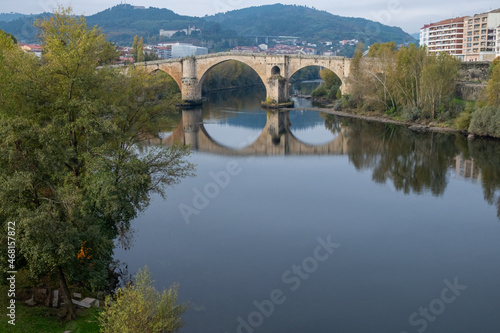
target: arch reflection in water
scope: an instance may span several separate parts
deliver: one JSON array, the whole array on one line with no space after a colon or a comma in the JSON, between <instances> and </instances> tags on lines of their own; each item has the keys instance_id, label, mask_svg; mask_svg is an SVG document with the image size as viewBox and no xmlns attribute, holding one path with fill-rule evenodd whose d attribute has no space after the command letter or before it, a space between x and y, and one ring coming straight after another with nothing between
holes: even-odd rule
<instances>
[{"instance_id":1,"label":"arch reflection in water","mask_svg":"<svg viewBox=\"0 0 500 333\"><path fill-rule=\"evenodd\" d=\"M207 131L203 122L203 116L202 109L182 110L182 121L171 136L161 141L162 144L169 145L176 143L190 145L192 149L199 151L225 155L245 156L292 155L335 155L347 153L347 143L344 139L345 135L342 135L342 128L336 128L335 130L341 133L332 140L326 144L318 145L313 145L305 143L296 138L291 131L290 115L290 111L268 111L266 123L261 133L253 143L245 142L237 143L238 146L247 146L241 149L234 149L221 144L214 140Z\"/></svg>"}]
</instances>

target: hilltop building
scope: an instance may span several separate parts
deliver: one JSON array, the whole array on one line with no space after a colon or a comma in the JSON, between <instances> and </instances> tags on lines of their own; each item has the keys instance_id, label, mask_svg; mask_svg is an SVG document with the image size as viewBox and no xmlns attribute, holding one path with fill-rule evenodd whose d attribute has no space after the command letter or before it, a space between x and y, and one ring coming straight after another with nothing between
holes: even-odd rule
<instances>
[{"instance_id":1,"label":"hilltop building","mask_svg":"<svg viewBox=\"0 0 500 333\"><path fill-rule=\"evenodd\" d=\"M192 34L193 32L197 32L201 33L201 30L196 28L195 26L192 27L190 26L189 25L187 29L175 30L166 30L160 29L159 31L159 35L162 37L166 37L170 38L176 34L178 32L183 32L188 36Z\"/></svg>"}]
</instances>

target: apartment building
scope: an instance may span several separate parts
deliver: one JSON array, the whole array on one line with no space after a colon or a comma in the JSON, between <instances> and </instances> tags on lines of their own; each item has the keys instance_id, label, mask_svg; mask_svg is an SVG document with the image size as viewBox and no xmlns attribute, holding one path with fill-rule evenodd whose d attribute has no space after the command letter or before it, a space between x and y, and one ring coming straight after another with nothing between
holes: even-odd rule
<instances>
[{"instance_id":1,"label":"apartment building","mask_svg":"<svg viewBox=\"0 0 500 333\"><path fill-rule=\"evenodd\" d=\"M465 17L464 22L464 39L465 61L492 61L495 57L497 53L497 28L500 24L500 8L486 13L478 14L469 17Z\"/></svg>"},{"instance_id":2,"label":"apartment building","mask_svg":"<svg viewBox=\"0 0 500 333\"><path fill-rule=\"evenodd\" d=\"M496 57L500 57L500 25L499 25L496 30Z\"/></svg>"},{"instance_id":3,"label":"apartment building","mask_svg":"<svg viewBox=\"0 0 500 333\"><path fill-rule=\"evenodd\" d=\"M420 31L420 45L425 45L429 53L436 53L445 52L458 58L464 60L463 48L464 40L464 17L460 17L458 18L449 19L427 25L425 25Z\"/></svg>"}]
</instances>

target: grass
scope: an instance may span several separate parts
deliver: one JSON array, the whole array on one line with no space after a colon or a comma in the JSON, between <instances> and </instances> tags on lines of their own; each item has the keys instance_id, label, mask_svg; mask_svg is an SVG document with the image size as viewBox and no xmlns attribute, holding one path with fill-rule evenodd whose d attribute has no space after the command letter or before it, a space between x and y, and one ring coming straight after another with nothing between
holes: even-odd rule
<instances>
[{"instance_id":1,"label":"grass","mask_svg":"<svg viewBox=\"0 0 500 333\"><path fill-rule=\"evenodd\" d=\"M3 313L1 313L0 332L17 333L35 332L38 333L61 333L65 331L70 331L73 333L99 333L100 329L98 322L99 309L94 308L78 311L78 317L75 321L67 322L62 322L57 313L61 310L57 309L42 307L27 307L21 302L16 302L16 315L15 326L8 323L9 317L6 316L7 312L7 304L8 300L3 296L1 301ZM0 289L2 295L8 294L6 289L3 285Z\"/></svg>"}]
</instances>

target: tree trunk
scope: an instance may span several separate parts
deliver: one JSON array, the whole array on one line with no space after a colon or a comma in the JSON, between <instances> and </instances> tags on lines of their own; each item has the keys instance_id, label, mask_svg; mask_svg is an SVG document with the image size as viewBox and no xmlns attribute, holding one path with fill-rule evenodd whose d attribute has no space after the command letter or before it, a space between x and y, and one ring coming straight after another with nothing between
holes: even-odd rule
<instances>
[{"instance_id":1,"label":"tree trunk","mask_svg":"<svg viewBox=\"0 0 500 333\"><path fill-rule=\"evenodd\" d=\"M76 319L77 316L75 308L72 302L71 293L67 284L66 277L65 279L64 273L61 266L58 266L58 276L60 284L60 285L64 298L66 313L66 319L68 320L72 320Z\"/></svg>"}]
</instances>

